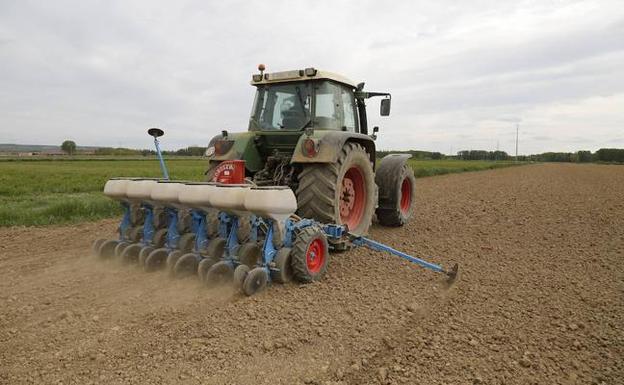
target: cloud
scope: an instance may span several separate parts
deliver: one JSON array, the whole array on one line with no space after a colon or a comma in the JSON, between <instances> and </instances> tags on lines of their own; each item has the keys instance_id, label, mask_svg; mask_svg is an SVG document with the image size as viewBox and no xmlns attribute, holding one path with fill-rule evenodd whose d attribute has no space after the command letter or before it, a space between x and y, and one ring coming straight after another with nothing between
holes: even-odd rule
<instances>
[{"instance_id":1,"label":"cloud","mask_svg":"<svg viewBox=\"0 0 624 385\"><path fill-rule=\"evenodd\" d=\"M357 81L366 81L368 89L393 92L393 111L389 119L377 116L378 101L369 103L371 125L381 126L378 147L385 149L417 148L447 152L465 147L513 151L516 122L521 126L521 152L576 150L580 144L596 148L618 145L623 127L624 63L624 10L617 1L594 1L561 3L480 1L468 3L446 2L394 2L390 5L372 1L331 2L259 1L210 2L192 1L177 2L115 1L92 3L59 0L53 3L5 2L0 5L0 142L56 144L70 137L80 144L150 147L145 128L155 126L166 128L165 149L204 143L223 129L245 131L254 91L248 83L257 63L266 62L269 71L314 66L342 73Z\"/></svg>"}]
</instances>

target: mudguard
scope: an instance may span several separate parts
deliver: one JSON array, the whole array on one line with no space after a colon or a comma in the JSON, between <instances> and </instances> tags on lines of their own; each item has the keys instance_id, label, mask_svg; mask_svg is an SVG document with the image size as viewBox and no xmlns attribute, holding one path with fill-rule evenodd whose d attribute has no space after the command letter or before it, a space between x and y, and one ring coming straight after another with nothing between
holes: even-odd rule
<instances>
[{"instance_id":1,"label":"mudguard","mask_svg":"<svg viewBox=\"0 0 624 385\"><path fill-rule=\"evenodd\" d=\"M389 154L382 159L378 167L375 177L375 181L379 189L379 208L392 209L397 206L398 195L396 192L402 182L402 176L400 171L412 155L410 154Z\"/></svg>"},{"instance_id":2,"label":"mudguard","mask_svg":"<svg viewBox=\"0 0 624 385\"><path fill-rule=\"evenodd\" d=\"M376 154L374 141L370 136L363 134L343 131L327 130L314 130L311 136L301 135L298 141L290 163L335 163L339 156L341 150L346 142L355 142L361 144L369 155L371 161L373 165L373 170L375 167L375 160ZM318 153L314 156L310 157L305 155L303 149L303 142L310 137L318 143Z\"/></svg>"},{"instance_id":3,"label":"mudguard","mask_svg":"<svg viewBox=\"0 0 624 385\"><path fill-rule=\"evenodd\" d=\"M248 170L252 172L255 172L263 168L264 163L259 152L254 143L255 132L239 132L228 134L228 140L233 141L233 145L228 151L223 154L218 155L213 153L208 156L210 166L225 160L229 160L240 159L245 160L245 165ZM208 151L214 151L215 141L224 139L222 135L217 135L210 140L208 147Z\"/></svg>"}]
</instances>

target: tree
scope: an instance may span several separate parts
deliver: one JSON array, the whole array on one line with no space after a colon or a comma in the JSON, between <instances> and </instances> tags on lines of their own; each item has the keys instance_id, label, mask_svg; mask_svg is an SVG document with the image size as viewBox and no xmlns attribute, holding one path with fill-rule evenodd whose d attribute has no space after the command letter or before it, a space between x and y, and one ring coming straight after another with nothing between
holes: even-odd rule
<instances>
[{"instance_id":1,"label":"tree","mask_svg":"<svg viewBox=\"0 0 624 385\"><path fill-rule=\"evenodd\" d=\"M577 154L576 161L579 162L584 163L593 161L592 160L592 155L591 151L578 151Z\"/></svg>"},{"instance_id":2,"label":"tree","mask_svg":"<svg viewBox=\"0 0 624 385\"><path fill-rule=\"evenodd\" d=\"M63 151L69 155L73 155L75 153L76 149L76 144L74 141L70 140L66 140L62 143L61 147L62 151Z\"/></svg>"},{"instance_id":3,"label":"tree","mask_svg":"<svg viewBox=\"0 0 624 385\"><path fill-rule=\"evenodd\" d=\"M624 149L606 148L601 148L596 152L596 156L599 161L606 162L624 162Z\"/></svg>"}]
</instances>

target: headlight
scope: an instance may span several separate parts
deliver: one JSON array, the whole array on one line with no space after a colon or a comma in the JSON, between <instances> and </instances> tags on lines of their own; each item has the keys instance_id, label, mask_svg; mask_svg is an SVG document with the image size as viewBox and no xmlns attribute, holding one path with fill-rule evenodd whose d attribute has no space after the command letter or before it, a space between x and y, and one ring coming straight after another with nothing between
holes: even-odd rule
<instances>
[{"instance_id":1,"label":"headlight","mask_svg":"<svg viewBox=\"0 0 624 385\"><path fill-rule=\"evenodd\" d=\"M215 151L215 147L213 146L211 146L206 149L205 154L206 157L210 157L214 155Z\"/></svg>"}]
</instances>

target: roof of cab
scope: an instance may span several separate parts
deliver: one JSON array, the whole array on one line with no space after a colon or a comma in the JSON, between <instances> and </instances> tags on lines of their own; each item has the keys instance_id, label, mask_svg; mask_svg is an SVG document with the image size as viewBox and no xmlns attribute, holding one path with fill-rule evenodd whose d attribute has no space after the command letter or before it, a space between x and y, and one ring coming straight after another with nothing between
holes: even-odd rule
<instances>
[{"instance_id":1,"label":"roof of cab","mask_svg":"<svg viewBox=\"0 0 624 385\"><path fill-rule=\"evenodd\" d=\"M335 81L357 89L357 84L353 81L341 75L327 71L319 70L312 68L308 68L304 70L294 70L268 73L264 73L260 81L255 81L252 76L251 84L256 85L280 83L318 79L326 79ZM306 73L312 72L313 70L314 74L307 75ZM253 76L257 76L260 74L256 74Z\"/></svg>"}]
</instances>

